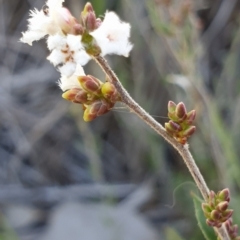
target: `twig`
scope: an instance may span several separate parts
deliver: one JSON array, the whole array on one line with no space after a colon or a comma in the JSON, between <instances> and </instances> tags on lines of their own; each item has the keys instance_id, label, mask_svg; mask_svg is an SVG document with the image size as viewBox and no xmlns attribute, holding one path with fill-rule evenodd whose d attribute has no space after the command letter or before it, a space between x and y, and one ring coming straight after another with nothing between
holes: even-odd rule
<instances>
[{"instance_id":1,"label":"twig","mask_svg":"<svg viewBox=\"0 0 240 240\"><path fill-rule=\"evenodd\" d=\"M121 83L116 75L103 57L99 56L95 56L95 60L110 79L111 82L113 83L121 97L121 101L127 105L131 111L135 113L146 123L160 135L176 149L182 157L190 172L193 178L205 201L207 202L209 198L209 193L210 191L191 154L188 148L187 144L183 145L178 142L168 134L165 130L165 128L152 117L140 106L136 103L125 89ZM214 228L218 235L222 240L230 240L230 239L226 230L223 226L220 228Z\"/></svg>"}]
</instances>

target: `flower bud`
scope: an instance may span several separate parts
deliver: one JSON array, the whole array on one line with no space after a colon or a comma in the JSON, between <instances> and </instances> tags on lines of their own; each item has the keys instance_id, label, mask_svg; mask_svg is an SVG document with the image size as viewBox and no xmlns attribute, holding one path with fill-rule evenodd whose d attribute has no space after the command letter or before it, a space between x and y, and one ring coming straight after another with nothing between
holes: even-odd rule
<instances>
[{"instance_id":1,"label":"flower bud","mask_svg":"<svg viewBox=\"0 0 240 240\"><path fill-rule=\"evenodd\" d=\"M207 225L211 227L214 227L216 224L216 222L212 220L208 219L207 218L206 223Z\"/></svg>"},{"instance_id":2,"label":"flower bud","mask_svg":"<svg viewBox=\"0 0 240 240\"><path fill-rule=\"evenodd\" d=\"M84 32L84 30L81 24L77 23L73 26L73 35L82 35Z\"/></svg>"},{"instance_id":3,"label":"flower bud","mask_svg":"<svg viewBox=\"0 0 240 240\"><path fill-rule=\"evenodd\" d=\"M229 202L225 201L221 202L218 204L216 208L218 208L216 209L222 211L220 212L226 211L229 205Z\"/></svg>"},{"instance_id":4,"label":"flower bud","mask_svg":"<svg viewBox=\"0 0 240 240\"><path fill-rule=\"evenodd\" d=\"M177 123L171 120L169 121L169 125L173 131L178 132L182 130L181 126Z\"/></svg>"},{"instance_id":5,"label":"flower bud","mask_svg":"<svg viewBox=\"0 0 240 240\"><path fill-rule=\"evenodd\" d=\"M215 220L216 220L220 219L221 215L219 211L215 210L212 210L211 214L210 214L212 219Z\"/></svg>"},{"instance_id":6,"label":"flower bud","mask_svg":"<svg viewBox=\"0 0 240 240\"><path fill-rule=\"evenodd\" d=\"M185 106L183 102L181 102L177 104L175 111L176 115L179 119L179 121L182 121L186 119L187 115L187 111Z\"/></svg>"},{"instance_id":7,"label":"flower bud","mask_svg":"<svg viewBox=\"0 0 240 240\"><path fill-rule=\"evenodd\" d=\"M88 1L85 5L85 6L83 11L87 13L89 12L93 12L94 10L92 4L89 2Z\"/></svg>"},{"instance_id":8,"label":"flower bud","mask_svg":"<svg viewBox=\"0 0 240 240\"><path fill-rule=\"evenodd\" d=\"M231 217L233 213L233 210L232 209L228 209L222 213L222 216L225 218L223 219L227 219L225 221Z\"/></svg>"},{"instance_id":9,"label":"flower bud","mask_svg":"<svg viewBox=\"0 0 240 240\"><path fill-rule=\"evenodd\" d=\"M110 105L105 101L101 100L98 100L92 103L92 104L87 106L84 112L83 118L85 122L91 121L97 117L102 115L108 112L112 106Z\"/></svg>"},{"instance_id":10,"label":"flower bud","mask_svg":"<svg viewBox=\"0 0 240 240\"><path fill-rule=\"evenodd\" d=\"M216 196L215 192L211 190L209 194L209 200L210 202L214 202L216 197Z\"/></svg>"},{"instance_id":11,"label":"flower bud","mask_svg":"<svg viewBox=\"0 0 240 240\"><path fill-rule=\"evenodd\" d=\"M230 199L230 192L228 188L226 188L224 189L218 193L219 200L220 199L226 201L228 201L229 203Z\"/></svg>"},{"instance_id":12,"label":"flower bud","mask_svg":"<svg viewBox=\"0 0 240 240\"><path fill-rule=\"evenodd\" d=\"M88 93L85 91L81 89L76 95L75 97L75 101L73 102L81 103L83 104L88 102Z\"/></svg>"},{"instance_id":13,"label":"flower bud","mask_svg":"<svg viewBox=\"0 0 240 240\"><path fill-rule=\"evenodd\" d=\"M195 132L196 128L195 126L191 126L189 127L185 130L182 132L182 136L189 137Z\"/></svg>"},{"instance_id":14,"label":"flower bud","mask_svg":"<svg viewBox=\"0 0 240 240\"><path fill-rule=\"evenodd\" d=\"M212 210L210 206L206 203L202 203L202 208L205 214L206 213L211 213Z\"/></svg>"},{"instance_id":15,"label":"flower bud","mask_svg":"<svg viewBox=\"0 0 240 240\"><path fill-rule=\"evenodd\" d=\"M81 18L82 22L85 27L88 33L89 32L93 31L98 28L99 24L99 20L96 19L96 16L93 8L91 4L91 3L88 2L85 6L83 12L81 14Z\"/></svg>"},{"instance_id":16,"label":"flower bud","mask_svg":"<svg viewBox=\"0 0 240 240\"><path fill-rule=\"evenodd\" d=\"M232 226L233 236L234 234L236 238L238 231L238 225L236 224Z\"/></svg>"},{"instance_id":17,"label":"flower bud","mask_svg":"<svg viewBox=\"0 0 240 240\"><path fill-rule=\"evenodd\" d=\"M176 104L172 101L169 101L168 104L168 112L170 113L174 113L176 108Z\"/></svg>"},{"instance_id":18,"label":"flower bud","mask_svg":"<svg viewBox=\"0 0 240 240\"><path fill-rule=\"evenodd\" d=\"M196 110L193 110L187 113L186 123L189 125L191 125L195 119L196 115Z\"/></svg>"},{"instance_id":19,"label":"flower bud","mask_svg":"<svg viewBox=\"0 0 240 240\"><path fill-rule=\"evenodd\" d=\"M114 103L120 99L120 97L115 87L112 83L108 82L106 82L102 85L101 90L101 91L104 97L112 102L114 102Z\"/></svg>"},{"instance_id":20,"label":"flower bud","mask_svg":"<svg viewBox=\"0 0 240 240\"><path fill-rule=\"evenodd\" d=\"M70 101L74 101L75 99L75 97L81 89L76 88L72 88L74 89L71 89L63 93L62 96L63 98Z\"/></svg>"},{"instance_id":21,"label":"flower bud","mask_svg":"<svg viewBox=\"0 0 240 240\"><path fill-rule=\"evenodd\" d=\"M75 18L71 15L70 11L66 8L64 8L62 7L55 12L54 16L54 20L58 25L60 27L64 34L75 34L75 30L77 22Z\"/></svg>"},{"instance_id":22,"label":"flower bud","mask_svg":"<svg viewBox=\"0 0 240 240\"><path fill-rule=\"evenodd\" d=\"M170 125L168 121L166 124L165 122L165 128L167 132L168 133L172 136L173 136L175 132Z\"/></svg>"},{"instance_id":23,"label":"flower bud","mask_svg":"<svg viewBox=\"0 0 240 240\"><path fill-rule=\"evenodd\" d=\"M97 95L99 95L101 92L101 85L102 85L101 81L94 77L90 75L86 75L88 76L80 76L78 77L78 81L79 81L83 89L90 93Z\"/></svg>"},{"instance_id":24,"label":"flower bud","mask_svg":"<svg viewBox=\"0 0 240 240\"><path fill-rule=\"evenodd\" d=\"M96 21L96 17L94 12L89 12L86 17L85 24L85 26L87 30L88 31L90 32L95 30L96 28L96 23L97 25Z\"/></svg>"}]
</instances>

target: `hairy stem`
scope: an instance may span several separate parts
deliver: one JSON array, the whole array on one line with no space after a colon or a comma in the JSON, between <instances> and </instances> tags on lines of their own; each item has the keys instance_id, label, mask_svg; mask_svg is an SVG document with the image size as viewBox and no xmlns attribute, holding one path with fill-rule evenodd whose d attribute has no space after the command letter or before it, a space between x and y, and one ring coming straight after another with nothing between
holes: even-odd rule
<instances>
[{"instance_id":1,"label":"hairy stem","mask_svg":"<svg viewBox=\"0 0 240 240\"><path fill-rule=\"evenodd\" d=\"M145 111L139 104L135 102L123 86L116 75L103 57L97 56L93 58L99 65L102 69L107 75L116 88L121 97L122 102L126 104L132 112L136 113L139 117L160 135L176 149L182 157L190 172L195 182L203 197L206 202L208 201L210 191L191 154L188 148L187 144L183 145L178 142L173 138L166 132L164 127ZM220 228L215 228L215 230L219 236L223 240L230 240L230 239L226 230L223 226Z\"/></svg>"}]
</instances>

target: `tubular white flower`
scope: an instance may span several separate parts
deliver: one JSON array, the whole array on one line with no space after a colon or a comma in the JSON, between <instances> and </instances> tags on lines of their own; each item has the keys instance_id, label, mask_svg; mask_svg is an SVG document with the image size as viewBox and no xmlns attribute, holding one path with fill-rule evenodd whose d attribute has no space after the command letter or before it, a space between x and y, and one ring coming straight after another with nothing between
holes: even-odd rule
<instances>
[{"instance_id":1,"label":"tubular white flower","mask_svg":"<svg viewBox=\"0 0 240 240\"><path fill-rule=\"evenodd\" d=\"M102 51L102 55L111 54L123 55L123 56L127 57L133 46L129 41L130 32L130 28L131 28L130 24L123 22L120 20L116 13L112 12L107 12L104 19L99 28L92 32L91 33L91 34L95 39L100 47Z\"/></svg>"},{"instance_id":2,"label":"tubular white flower","mask_svg":"<svg viewBox=\"0 0 240 240\"><path fill-rule=\"evenodd\" d=\"M43 9L40 11L36 9L30 11L30 17L28 20L29 24L28 25L28 29L26 32L22 33L23 35L21 39L19 40L30 45L32 45L33 40L34 41L38 41L46 35L62 34L62 30L58 24L55 20L56 16L55 16L58 11L62 8L62 4L63 0L48 0L46 4L48 7L47 13L46 11L45 13Z\"/></svg>"},{"instance_id":3,"label":"tubular white flower","mask_svg":"<svg viewBox=\"0 0 240 240\"><path fill-rule=\"evenodd\" d=\"M85 76L85 73L81 65L78 64L76 67L76 70L72 76L68 77L67 76L62 74L61 77L61 78L58 83L59 87L63 90L61 91L66 91L71 89L73 88L77 88L82 89L82 88L78 80L78 76Z\"/></svg>"},{"instance_id":4,"label":"tubular white flower","mask_svg":"<svg viewBox=\"0 0 240 240\"><path fill-rule=\"evenodd\" d=\"M55 66L62 64L62 67L59 68L59 70L63 75L70 76L75 72L77 63L78 65L84 66L91 58L85 51L81 43L81 35L77 36L69 34L66 36L59 35L49 36L47 43L49 50L52 50L51 54L46 58Z\"/></svg>"}]
</instances>

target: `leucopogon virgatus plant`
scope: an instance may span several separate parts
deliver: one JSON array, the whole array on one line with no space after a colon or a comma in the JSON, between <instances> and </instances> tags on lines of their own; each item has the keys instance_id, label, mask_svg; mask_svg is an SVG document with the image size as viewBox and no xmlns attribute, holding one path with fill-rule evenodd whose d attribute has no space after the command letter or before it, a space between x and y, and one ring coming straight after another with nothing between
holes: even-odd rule
<instances>
[{"instance_id":1,"label":"leucopogon virgatus plant","mask_svg":"<svg viewBox=\"0 0 240 240\"><path fill-rule=\"evenodd\" d=\"M19 41L32 45L33 42L45 38L50 54L47 58L58 70L62 76L58 82L59 86L63 92L62 97L77 104L81 104L83 108L83 119L87 122L92 120L110 111L114 106L116 102L120 102L124 104L160 135L176 149L182 157L204 199L202 206L206 219L207 224L215 229L217 239L228 240L238 240L240 239L237 235L237 226L233 225L231 218L233 211L228 208L230 197L229 189L224 189L216 194L212 191L210 191L193 158L189 150L187 142L188 138L197 130L193 124L196 114L195 110L187 112L185 105L181 102L177 104L169 100L168 109L169 122L165 123L165 128L160 124L137 103L132 98L123 86L118 78L107 62L104 56L108 54L116 54L128 57L134 45L129 41L131 25L128 23L121 21L117 14L111 11L106 12L103 19L97 18L95 12L91 3L87 3L81 13L80 19L76 19L67 8L62 5L65 0L47 0L46 5L43 9L39 10L35 9L30 12L30 17L28 21L28 29ZM92 58L99 65L106 75L106 79L103 82L94 76L86 75L83 68Z\"/></svg>"}]
</instances>

